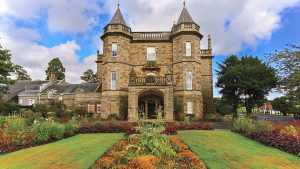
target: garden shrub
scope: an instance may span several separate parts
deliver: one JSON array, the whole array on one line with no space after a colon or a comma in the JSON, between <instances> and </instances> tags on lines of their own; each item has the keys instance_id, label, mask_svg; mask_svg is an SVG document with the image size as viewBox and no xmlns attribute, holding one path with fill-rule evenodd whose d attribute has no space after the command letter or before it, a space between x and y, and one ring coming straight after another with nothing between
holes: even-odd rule
<instances>
[{"instance_id":1,"label":"garden shrub","mask_svg":"<svg viewBox=\"0 0 300 169\"><path fill-rule=\"evenodd\" d=\"M0 116L0 131L2 129L5 121L5 116Z\"/></svg>"},{"instance_id":2,"label":"garden shrub","mask_svg":"<svg viewBox=\"0 0 300 169\"><path fill-rule=\"evenodd\" d=\"M38 143L43 142L45 142L49 140L50 138L51 131L50 130L50 126L51 124L47 122L43 122L43 123L35 125L34 128L35 135L34 140L34 141Z\"/></svg>"},{"instance_id":3,"label":"garden shrub","mask_svg":"<svg viewBox=\"0 0 300 169\"><path fill-rule=\"evenodd\" d=\"M207 114L205 118L209 121L212 122L222 122L223 121L222 116L221 114L217 113L209 113L211 114Z\"/></svg>"},{"instance_id":4,"label":"garden shrub","mask_svg":"<svg viewBox=\"0 0 300 169\"><path fill-rule=\"evenodd\" d=\"M146 156L142 156L132 159L130 163L129 162L129 166L130 168L139 169L156 169L156 164L157 166L160 162L160 159L154 156L150 155L144 155Z\"/></svg>"},{"instance_id":5,"label":"garden shrub","mask_svg":"<svg viewBox=\"0 0 300 169\"><path fill-rule=\"evenodd\" d=\"M63 138L65 133L65 126L61 124L57 123L51 123L50 127L49 125L50 129L49 127L50 131L50 137L55 140L58 140Z\"/></svg>"},{"instance_id":6,"label":"garden shrub","mask_svg":"<svg viewBox=\"0 0 300 169\"><path fill-rule=\"evenodd\" d=\"M69 121L69 122L65 124L65 135L67 136L71 136L75 134L78 130L79 128L78 124L77 124L73 121Z\"/></svg>"},{"instance_id":7,"label":"garden shrub","mask_svg":"<svg viewBox=\"0 0 300 169\"><path fill-rule=\"evenodd\" d=\"M173 135L177 134L177 126L175 122L168 122L170 123L166 123L165 131L162 133L169 135Z\"/></svg>"},{"instance_id":8,"label":"garden shrub","mask_svg":"<svg viewBox=\"0 0 300 169\"><path fill-rule=\"evenodd\" d=\"M252 120L248 118L243 118L245 119L238 120L234 122L233 126L232 131L245 134L253 131L254 129L254 125L252 124Z\"/></svg>"},{"instance_id":9,"label":"garden shrub","mask_svg":"<svg viewBox=\"0 0 300 169\"><path fill-rule=\"evenodd\" d=\"M294 126L290 125L286 126L279 132L282 134L288 135L292 136L297 137L297 136L299 133L299 132Z\"/></svg>"},{"instance_id":10,"label":"garden shrub","mask_svg":"<svg viewBox=\"0 0 300 169\"><path fill-rule=\"evenodd\" d=\"M266 121L257 121L254 125L254 131L257 132L265 132L270 131L272 127L271 126L270 122Z\"/></svg>"},{"instance_id":11,"label":"garden shrub","mask_svg":"<svg viewBox=\"0 0 300 169\"><path fill-rule=\"evenodd\" d=\"M116 114L110 114L107 118L107 120L110 120L115 121L119 119L118 115Z\"/></svg>"}]
</instances>

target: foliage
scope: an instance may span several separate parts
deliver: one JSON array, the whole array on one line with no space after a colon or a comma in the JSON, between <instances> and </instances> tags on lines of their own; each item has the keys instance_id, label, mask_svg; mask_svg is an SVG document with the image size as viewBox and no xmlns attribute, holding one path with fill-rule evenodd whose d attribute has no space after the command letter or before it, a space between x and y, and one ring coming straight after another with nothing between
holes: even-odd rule
<instances>
[{"instance_id":1,"label":"foliage","mask_svg":"<svg viewBox=\"0 0 300 169\"><path fill-rule=\"evenodd\" d=\"M63 80L65 77L65 69L62 63L58 57L55 57L57 58L53 58L48 64L48 67L46 71L45 70L46 74L46 79L49 80L52 74L56 76L57 80Z\"/></svg>"},{"instance_id":2,"label":"foliage","mask_svg":"<svg viewBox=\"0 0 300 169\"><path fill-rule=\"evenodd\" d=\"M77 123L73 120L69 121L69 122L65 124L65 135L67 136L71 136L73 135L78 131L79 127Z\"/></svg>"},{"instance_id":3,"label":"foliage","mask_svg":"<svg viewBox=\"0 0 300 169\"><path fill-rule=\"evenodd\" d=\"M297 127L295 127L291 125L288 125L284 127L280 132L282 134L283 134L296 137L298 136L299 132L296 128Z\"/></svg>"},{"instance_id":4,"label":"foliage","mask_svg":"<svg viewBox=\"0 0 300 169\"><path fill-rule=\"evenodd\" d=\"M40 124L37 124L34 128L35 135L34 140L34 141L38 143L43 142L45 142L49 140L50 138L51 131L50 130L49 124L48 122L44 122Z\"/></svg>"},{"instance_id":5,"label":"foliage","mask_svg":"<svg viewBox=\"0 0 300 169\"><path fill-rule=\"evenodd\" d=\"M274 110L279 111L285 115L285 117L288 113L292 113L292 107L294 106L292 101L291 98L285 97L278 97L280 98L275 98L272 102L272 106Z\"/></svg>"},{"instance_id":6,"label":"foliage","mask_svg":"<svg viewBox=\"0 0 300 169\"><path fill-rule=\"evenodd\" d=\"M109 114L107 118L107 120L111 120L115 121L119 119L118 115L116 114Z\"/></svg>"},{"instance_id":7,"label":"foliage","mask_svg":"<svg viewBox=\"0 0 300 169\"><path fill-rule=\"evenodd\" d=\"M245 134L250 132L254 130L254 125L252 124L252 120L248 118L243 118L245 119L237 120L235 121L233 125L232 131Z\"/></svg>"},{"instance_id":8,"label":"foliage","mask_svg":"<svg viewBox=\"0 0 300 169\"><path fill-rule=\"evenodd\" d=\"M42 119L43 119L42 114L39 112L34 112L31 110L27 110L23 112L22 113L23 117L25 118L26 124L30 126L34 124L34 121L38 121Z\"/></svg>"},{"instance_id":9,"label":"foliage","mask_svg":"<svg viewBox=\"0 0 300 169\"><path fill-rule=\"evenodd\" d=\"M257 132L266 132L271 130L272 128L272 127L270 123L271 122L265 121L257 121L254 126L254 131Z\"/></svg>"},{"instance_id":10,"label":"foliage","mask_svg":"<svg viewBox=\"0 0 300 169\"><path fill-rule=\"evenodd\" d=\"M96 82L97 80L96 75L93 71L92 69L89 69L83 73L83 76L81 76L81 80L83 80L84 82L93 83L91 82Z\"/></svg>"},{"instance_id":11,"label":"foliage","mask_svg":"<svg viewBox=\"0 0 300 169\"><path fill-rule=\"evenodd\" d=\"M6 116L12 115L15 114L19 114L20 112L20 105L14 102L9 102L3 101L0 97L0 114Z\"/></svg>"},{"instance_id":12,"label":"foliage","mask_svg":"<svg viewBox=\"0 0 300 169\"><path fill-rule=\"evenodd\" d=\"M30 75L28 73L22 66L18 65L14 65L13 67L14 69L14 73L16 76L16 80L31 80Z\"/></svg>"},{"instance_id":13,"label":"foliage","mask_svg":"<svg viewBox=\"0 0 300 169\"><path fill-rule=\"evenodd\" d=\"M149 121L139 120L138 122L138 126L135 128L138 134L134 134L129 136L130 144L128 148L127 148L129 152L129 156L133 156L134 157L144 155L153 155L157 157L163 157L161 156L170 157L174 157L177 155L176 154L172 148L168 139L166 135L162 134L165 130L165 125L166 125L164 121L160 119L158 119L154 121Z\"/></svg>"},{"instance_id":14,"label":"foliage","mask_svg":"<svg viewBox=\"0 0 300 169\"><path fill-rule=\"evenodd\" d=\"M0 131L3 127L3 125L5 121L6 117L4 116L0 116Z\"/></svg>"},{"instance_id":15,"label":"foliage","mask_svg":"<svg viewBox=\"0 0 300 169\"><path fill-rule=\"evenodd\" d=\"M207 114L205 118L209 121L212 122L222 122L223 121L222 116L221 114L215 113L209 113L211 114Z\"/></svg>"},{"instance_id":16,"label":"foliage","mask_svg":"<svg viewBox=\"0 0 300 169\"><path fill-rule=\"evenodd\" d=\"M226 115L232 114L234 110L233 111L233 107L230 103L226 103L228 102L223 98L214 98L213 101L214 105L216 108L216 113L223 115L223 116Z\"/></svg>"},{"instance_id":17,"label":"foliage","mask_svg":"<svg viewBox=\"0 0 300 169\"><path fill-rule=\"evenodd\" d=\"M3 50L1 44L0 47L0 97L1 99L2 95L6 93L8 89L8 85L12 84L13 82L13 81L10 77L11 73L14 71L13 67L13 63L11 61L11 54L10 50L4 49Z\"/></svg>"},{"instance_id":18,"label":"foliage","mask_svg":"<svg viewBox=\"0 0 300 169\"><path fill-rule=\"evenodd\" d=\"M244 102L247 110L247 115L251 114L252 109L256 104L260 104L264 101L265 95L267 95L272 89L276 87L278 79L276 76L275 70L270 66L264 63L256 57L248 56L244 56L239 59L235 56L231 56L225 60L222 64L218 64L220 70L216 72L218 76L217 87L221 88L220 92L223 96L223 98L232 104L235 112L239 102ZM256 76L259 74L261 76Z\"/></svg>"},{"instance_id":19,"label":"foliage","mask_svg":"<svg viewBox=\"0 0 300 169\"><path fill-rule=\"evenodd\" d=\"M279 89L286 91L289 96L296 96L299 100L300 96L300 45L296 45L288 44L286 48L280 51L276 50L274 54L269 54L268 57L269 62L274 64L275 62L276 68L280 78L280 82Z\"/></svg>"},{"instance_id":20,"label":"foliage","mask_svg":"<svg viewBox=\"0 0 300 169\"><path fill-rule=\"evenodd\" d=\"M58 140L63 138L65 133L65 126L63 124L55 123L50 123L49 127L50 133L50 137L55 140Z\"/></svg>"},{"instance_id":21,"label":"foliage","mask_svg":"<svg viewBox=\"0 0 300 169\"><path fill-rule=\"evenodd\" d=\"M282 134L275 132L252 132L247 135L250 139L253 139L262 143L268 146L274 147L292 154L297 155L300 151L300 140L295 137L291 137L290 135Z\"/></svg>"}]
</instances>

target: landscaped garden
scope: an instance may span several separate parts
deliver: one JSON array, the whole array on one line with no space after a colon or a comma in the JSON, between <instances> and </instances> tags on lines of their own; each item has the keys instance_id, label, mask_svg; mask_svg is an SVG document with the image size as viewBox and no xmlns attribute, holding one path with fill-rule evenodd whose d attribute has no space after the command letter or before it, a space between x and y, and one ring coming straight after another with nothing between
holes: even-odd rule
<instances>
[{"instance_id":1,"label":"landscaped garden","mask_svg":"<svg viewBox=\"0 0 300 169\"><path fill-rule=\"evenodd\" d=\"M115 143L124 138L124 134L81 134L76 136L52 143L22 150L4 155L0 156L0 168L9 168L11 169L28 168L32 169L37 168L71 168L77 169L88 168L92 166L96 160L106 152Z\"/></svg>"},{"instance_id":2,"label":"landscaped garden","mask_svg":"<svg viewBox=\"0 0 300 169\"><path fill-rule=\"evenodd\" d=\"M196 155L204 161L208 168L217 169L237 169L244 168L242 169L250 168L254 169L261 168L268 168L273 169L277 168L292 169L298 169L300 165L300 158L296 156L286 153L277 149L265 146L257 142L250 140L247 138L238 134L229 131L219 130L215 130L213 131L179 131L178 134L187 144Z\"/></svg>"}]
</instances>

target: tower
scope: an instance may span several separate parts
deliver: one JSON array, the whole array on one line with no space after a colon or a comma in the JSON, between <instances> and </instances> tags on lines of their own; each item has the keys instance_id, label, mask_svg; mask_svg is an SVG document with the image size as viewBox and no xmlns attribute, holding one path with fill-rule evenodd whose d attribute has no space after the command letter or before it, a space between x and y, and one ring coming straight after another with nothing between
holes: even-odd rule
<instances>
[{"instance_id":1,"label":"tower","mask_svg":"<svg viewBox=\"0 0 300 169\"><path fill-rule=\"evenodd\" d=\"M173 54L174 97L174 107L175 111L184 113L184 115L189 115L193 116L197 119L204 117L203 116L202 84L201 60L200 53L200 42L203 36L200 32L200 26L195 23L189 13L184 3L183 9L177 22L172 28Z\"/></svg>"},{"instance_id":2,"label":"tower","mask_svg":"<svg viewBox=\"0 0 300 169\"><path fill-rule=\"evenodd\" d=\"M128 95L127 89L128 85L128 76L130 69L129 62L131 31L130 27L127 26L118 4L117 9L109 24L104 28L104 33L101 37L103 44L103 56L99 55L97 68L98 70L98 78L101 78L102 88L101 105L102 103L102 117L105 118L110 114L116 114L122 116L120 112L126 104Z\"/></svg>"}]
</instances>

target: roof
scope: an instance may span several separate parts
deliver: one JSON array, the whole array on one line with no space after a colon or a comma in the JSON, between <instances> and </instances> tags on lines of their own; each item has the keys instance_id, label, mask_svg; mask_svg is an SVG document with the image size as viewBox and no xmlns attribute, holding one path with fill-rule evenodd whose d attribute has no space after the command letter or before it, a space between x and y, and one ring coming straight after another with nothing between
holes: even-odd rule
<instances>
[{"instance_id":1,"label":"roof","mask_svg":"<svg viewBox=\"0 0 300 169\"><path fill-rule=\"evenodd\" d=\"M111 21L110 20L110 24L119 24L126 25L126 23L119 7L118 7Z\"/></svg>"},{"instance_id":2,"label":"roof","mask_svg":"<svg viewBox=\"0 0 300 169\"><path fill-rule=\"evenodd\" d=\"M262 106L258 109L263 110L272 110L273 109L271 104L267 104Z\"/></svg>"},{"instance_id":3,"label":"roof","mask_svg":"<svg viewBox=\"0 0 300 169\"><path fill-rule=\"evenodd\" d=\"M53 90L57 91L54 93L67 94L77 93L90 92L96 92L100 85L99 83L85 83L81 84L59 84L53 85L48 88L48 90Z\"/></svg>"},{"instance_id":4,"label":"roof","mask_svg":"<svg viewBox=\"0 0 300 169\"><path fill-rule=\"evenodd\" d=\"M180 16L178 20L177 24L186 23L194 23L194 22L188 11L186 7L184 6Z\"/></svg>"},{"instance_id":5,"label":"roof","mask_svg":"<svg viewBox=\"0 0 300 169\"><path fill-rule=\"evenodd\" d=\"M3 98L4 98L4 100L8 101L13 99L17 97L18 94L25 91L25 85L27 90L29 89L27 88L31 89L35 89L36 87L49 82L50 81L33 81L21 80L23 81L18 81L13 84L9 86L9 90L7 95L6 93Z\"/></svg>"}]
</instances>

